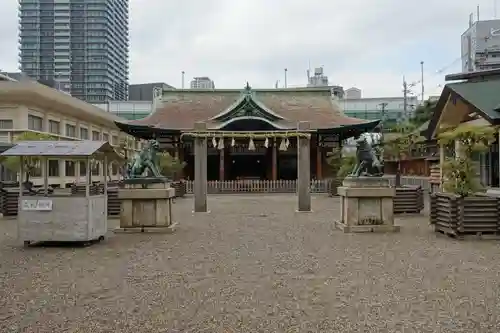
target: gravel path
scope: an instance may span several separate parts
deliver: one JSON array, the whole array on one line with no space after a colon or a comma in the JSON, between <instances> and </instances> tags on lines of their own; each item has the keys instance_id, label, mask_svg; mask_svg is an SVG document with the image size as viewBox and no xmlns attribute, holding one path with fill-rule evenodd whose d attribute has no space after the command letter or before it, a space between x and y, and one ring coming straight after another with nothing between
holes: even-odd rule
<instances>
[{"instance_id":1,"label":"gravel path","mask_svg":"<svg viewBox=\"0 0 500 333\"><path fill-rule=\"evenodd\" d=\"M343 234L333 229L331 221L338 215L338 199L319 196L313 199L314 213L295 213L296 197L287 195L269 196L231 196L209 197L210 214L192 215L192 199L179 199L175 205L175 214L181 228L173 235L111 234L105 242L84 248L64 247L36 247L25 249L15 241L15 220L0 220L0 332L121 332L249 332L500 332L499 280L500 246L496 241L456 241L430 232L425 217L408 217L398 220L403 230L398 234Z\"/></svg>"}]
</instances>

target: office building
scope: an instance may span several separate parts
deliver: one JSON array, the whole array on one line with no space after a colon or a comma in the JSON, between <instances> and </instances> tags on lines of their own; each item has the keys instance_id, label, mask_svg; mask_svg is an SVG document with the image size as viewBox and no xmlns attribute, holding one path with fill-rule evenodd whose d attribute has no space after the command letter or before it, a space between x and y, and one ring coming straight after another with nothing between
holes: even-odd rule
<instances>
[{"instance_id":1,"label":"office building","mask_svg":"<svg viewBox=\"0 0 500 333\"><path fill-rule=\"evenodd\" d=\"M387 97L365 98L348 98L338 101L344 112L347 116L369 120L373 120L382 119L385 125L394 125L400 122L409 120L414 114L415 110L419 103L418 97L414 96L407 97L407 107L405 111L404 97Z\"/></svg>"},{"instance_id":2,"label":"office building","mask_svg":"<svg viewBox=\"0 0 500 333\"><path fill-rule=\"evenodd\" d=\"M94 104L94 106L98 107L121 118L129 120L135 120L145 118L153 112L154 103L151 101L142 100L144 101L109 101L105 103Z\"/></svg>"},{"instance_id":3,"label":"office building","mask_svg":"<svg viewBox=\"0 0 500 333\"><path fill-rule=\"evenodd\" d=\"M462 72L471 72L481 70L500 69L500 20L488 20L472 22L470 19L469 28L461 35L461 46L462 68Z\"/></svg>"},{"instance_id":4,"label":"office building","mask_svg":"<svg viewBox=\"0 0 500 333\"><path fill-rule=\"evenodd\" d=\"M129 101L153 101L153 91L156 87L162 90L170 90L175 89L174 87L165 83L161 82L155 82L157 83L134 84L129 85Z\"/></svg>"},{"instance_id":5,"label":"office building","mask_svg":"<svg viewBox=\"0 0 500 333\"><path fill-rule=\"evenodd\" d=\"M213 80L212 80L208 77L194 77L190 84L191 89L215 89L215 85Z\"/></svg>"},{"instance_id":6,"label":"office building","mask_svg":"<svg viewBox=\"0 0 500 333\"><path fill-rule=\"evenodd\" d=\"M19 0L20 33L20 69L26 74L36 80L56 80L61 88L75 97L90 103L101 103L110 100L128 100L129 54L129 7L128 0L94 0L90 1L76 0L55 1L33 0Z\"/></svg>"},{"instance_id":7,"label":"office building","mask_svg":"<svg viewBox=\"0 0 500 333\"><path fill-rule=\"evenodd\" d=\"M361 99L362 97L362 92L360 89L353 87L352 87L345 90L345 98L348 99Z\"/></svg>"},{"instance_id":8,"label":"office building","mask_svg":"<svg viewBox=\"0 0 500 333\"><path fill-rule=\"evenodd\" d=\"M328 76L324 75L324 72L323 67L319 67L314 69L314 73L311 77L310 72L310 70L307 71L308 81L307 87L325 87L329 85L329 81Z\"/></svg>"},{"instance_id":9,"label":"office building","mask_svg":"<svg viewBox=\"0 0 500 333\"><path fill-rule=\"evenodd\" d=\"M330 87L331 93L333 99L340 99L344 98L344 94L345 94L344 90L342 86L330 86L328 76L324 75L323 67L319 67L314 69L314 73L312 77L309 69L307 71L307 77L308 81L307 86L309 88L317 88Z\"/></svg>"}]
</instances>

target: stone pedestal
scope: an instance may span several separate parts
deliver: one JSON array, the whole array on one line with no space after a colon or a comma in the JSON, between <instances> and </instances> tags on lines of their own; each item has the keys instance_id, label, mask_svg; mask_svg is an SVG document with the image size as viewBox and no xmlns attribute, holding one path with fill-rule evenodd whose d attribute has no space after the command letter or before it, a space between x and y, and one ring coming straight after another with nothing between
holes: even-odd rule
<instances>
[{"instance_id":1,"label":"stone pedestal","mask_svg":"<svg viewBox=\"0 0 500 333\"><path fill-rule=\"evenodd\" d=\"M341 208L339 220L335 222L337 227L346 233L355 232L396 232L400 230L400 226L394 226L393 199L395 195L395 188L389 187L389 179L381 177L347 177L343 182L343 186L338 188L338 193L341 199Z\"/></svg>"},{"instance_id":2,"label":"stone pedestal","mask_svg":"<svg viewBox=\"0 0 500 333\"><path fill-rule=\"evenodd\" d=\"M175 197L175 189L170 187L169 183L164 181L158 182L142 182L135 180L132 182L125 181L125 187L118 190L118 197L121 201L120 226L115 232L163 232L170 233L174 231L177 223L173 223L172 214L172 201Z\"/></svg>"}]
</instances>

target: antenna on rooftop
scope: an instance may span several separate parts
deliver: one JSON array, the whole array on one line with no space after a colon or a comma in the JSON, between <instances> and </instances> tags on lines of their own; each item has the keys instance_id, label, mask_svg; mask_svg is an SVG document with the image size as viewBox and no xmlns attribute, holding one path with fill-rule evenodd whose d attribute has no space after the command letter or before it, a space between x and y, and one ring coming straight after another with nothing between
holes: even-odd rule
<instances>
[{"instance_id":1,"label":"antenna on rooftop","mask_svg":"<svg viewBox=\"0 0 500 333\"><path fill-rule=\"evenodd\" d=\"M181 88L184 89L185 83L185 71L182 71L181 74L181 81L182 79L181 84Z\"/></svg>"}]
</instances>

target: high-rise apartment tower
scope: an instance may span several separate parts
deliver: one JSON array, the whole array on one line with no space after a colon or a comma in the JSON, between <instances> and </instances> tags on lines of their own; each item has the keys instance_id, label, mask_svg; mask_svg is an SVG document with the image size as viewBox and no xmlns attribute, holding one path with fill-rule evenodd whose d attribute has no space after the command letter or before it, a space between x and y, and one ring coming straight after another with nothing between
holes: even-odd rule
<instances>
[{"instance_id":1,"label":"high-rise apartment tower","mask_svg":"<svg viewBox=\"0 0 500 333\"><path fill-rule=\"evenodd\" d=\"M20 69L29 76L37 80L56 80L61 88L73 96L91 103L100 103L112 100L127 100L128 94L129 59L129 0L19 0L20 38Z\"/></svg>"}]
</instances>

